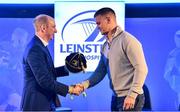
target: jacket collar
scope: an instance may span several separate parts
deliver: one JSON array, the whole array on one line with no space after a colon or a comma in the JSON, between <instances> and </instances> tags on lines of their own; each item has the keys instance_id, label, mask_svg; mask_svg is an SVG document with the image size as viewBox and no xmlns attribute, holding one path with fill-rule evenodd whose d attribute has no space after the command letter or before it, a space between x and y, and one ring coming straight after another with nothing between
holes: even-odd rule
<instances>
[{"instance_id":1,"label":"jacket collar","mask_svg":"<svg viewBox=\"0 0 180 112\"><path fill-rule=\"evenodd\" d=\"M38 39L39 37L39 40L44 44L42 45L47 46L48 44L48 42L47 42L40 37L41 36L35 35Z\"/></svg>"}]
</instances>

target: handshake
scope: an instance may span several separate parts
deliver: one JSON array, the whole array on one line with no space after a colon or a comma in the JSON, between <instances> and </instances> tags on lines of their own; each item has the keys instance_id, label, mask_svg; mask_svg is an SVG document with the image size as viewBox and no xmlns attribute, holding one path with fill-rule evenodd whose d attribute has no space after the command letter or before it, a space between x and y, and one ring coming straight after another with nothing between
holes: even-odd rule
<instances>
[{"instance_id":1,"label":"handshake","mask_svg":"<svg viewBox=\"0 0 180 112\"><path fill-rule=\"evenodd\" d=\"M72 53L66 57L65 62L66 67L68 70L69 71L73 73L77 73L82 71L85 72L85 70L87 67L85 56L81 53L77 52L73 52L75 53ZM71 95L75 95L79 96L82 93L85 98L86 94L86 93L83 91L89 87L89 82L88 80L81 83L77 83L79 84L69 86L69 91L67 92Z\"/></svg>"},{"instance_id":2,"label":"handshake","mask_svg":"<svg viewBox=\"0 0 180 112\"><path fill-rule=\"evenodd\" d=\"M84 81L84 82L74 85L69 86L69 94L73 95L77 95L78 97L82 92L84 97L85 95L86 97L86 93L84 92L86 88L87 89L89 86L89 81Z\"/></svg>"}]
</instances>

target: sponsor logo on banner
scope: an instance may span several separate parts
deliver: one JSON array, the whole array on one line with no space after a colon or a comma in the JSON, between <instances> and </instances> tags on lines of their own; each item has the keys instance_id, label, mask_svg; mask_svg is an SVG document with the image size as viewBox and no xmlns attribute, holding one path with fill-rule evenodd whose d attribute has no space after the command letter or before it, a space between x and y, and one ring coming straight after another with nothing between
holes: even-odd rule
<instances>
[{"instance_id":1,"label":"sponsor logo on banner","mask_svg":"<svg viewBox=\"0 0 180 112\"><path fill-rule=\"evenodd\" d=\"M62 56L62 53L67 54L74 52L80 52L84 54L87 60L87 61L91 61L97 60L97 62L100 58L100 53L102 46L102 45L105 40L104 36L102 36L99 30L96 25L95 18L94 20L93 16L96 11L97 10L88 10L76 14L67 20L62 28L61 33L61 40L64 42L60 43L60 49L59 49Z\"/></svg>"}]
</instances>

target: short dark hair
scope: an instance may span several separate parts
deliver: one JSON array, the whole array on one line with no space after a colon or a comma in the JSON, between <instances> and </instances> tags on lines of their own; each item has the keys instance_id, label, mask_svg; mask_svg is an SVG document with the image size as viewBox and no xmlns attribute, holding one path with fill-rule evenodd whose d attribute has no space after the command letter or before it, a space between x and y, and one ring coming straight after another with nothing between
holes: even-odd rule
<instances>
[{"instance_id":1,"label":"short dark hair","mask_svg":"<svg viewBox=\"0 0 180 112\"><path fill-rule=\"evenodd\" d=\"M103 7L105 8L102 8L96 11L95 15L94 13L94 18L99 15L104 15L110 13L114 14L115 15L116 15L113 9L112 9L108 7Z\"/></svg>"}]
</instances>

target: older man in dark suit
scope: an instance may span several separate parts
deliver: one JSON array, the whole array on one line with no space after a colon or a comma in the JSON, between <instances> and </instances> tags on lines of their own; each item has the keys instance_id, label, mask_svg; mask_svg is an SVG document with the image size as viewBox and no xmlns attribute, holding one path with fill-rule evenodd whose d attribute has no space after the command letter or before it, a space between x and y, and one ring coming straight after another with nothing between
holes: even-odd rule
<instances>
[{"instance_id":1,"label":"older man in dark suit","mask_svg":"<svg viewBox=\"0 0 180 112\"><path fill-rule=\"evenodd\" d=\"M27 47L24 54L23 59L24 79L24 85L22 99L21 105L21 109L24 111L54 111L56 106L60 106L60 103L58 98L57 95L58 94L62 96L66 96L68 93L78 95L82 90L83 89L77 86L75 87L66 85L56 81L56 78L60 76L65 76L69 74L66 70L64 66L56 68L55 68L50 54L47 48L48 42L53 39L53 35L57 32L55 22L53 18L47 15L42 14L37 16L34 20L35 35L27 46Z\"/></svg>"}]
</instances>

